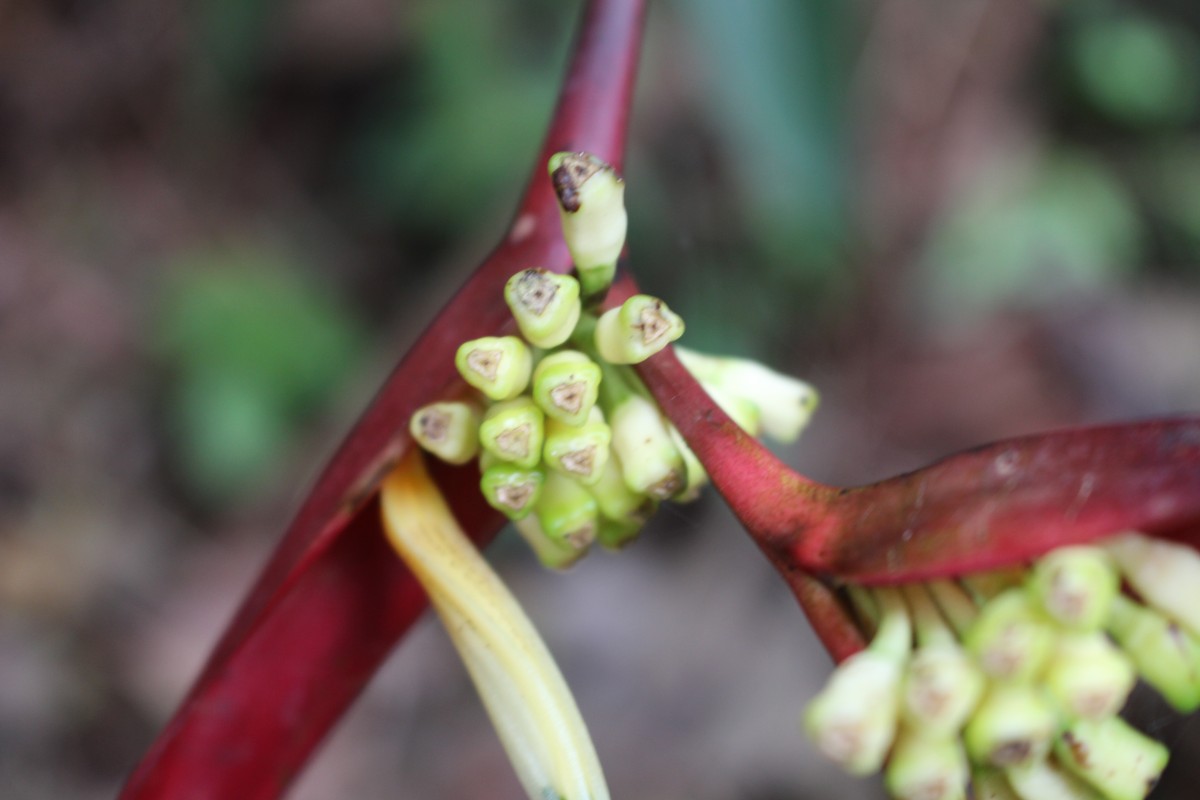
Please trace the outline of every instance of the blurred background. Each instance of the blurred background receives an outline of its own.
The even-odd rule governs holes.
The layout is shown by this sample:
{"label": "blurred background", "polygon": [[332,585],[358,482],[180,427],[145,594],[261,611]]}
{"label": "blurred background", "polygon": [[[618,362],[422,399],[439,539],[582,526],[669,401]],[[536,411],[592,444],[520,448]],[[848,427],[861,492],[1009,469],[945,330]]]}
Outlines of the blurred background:
{"label": "blurred background", "polygon": [[[504,230],[541,138],[581,3],[545,0],[4,0],[0,11],[0,794],[15,800],[110,797],[175,707],[317,471],[397,358]],[[1021,0],[762,0],[653,2],[626,169],[633,263],[640,280],[687,318],[689,346],[757,357],[814,382],[824,400],[810,432],[782,455],[816,479],[839,484],[867,483],[981,441],[1054,427],[1200,409],[1200,6],[1187,0],[1064,2]],[[830,669],[789,594],[713,495],[693,506],[664,509],[638,544],[617,557],[598,553],[565,576],[545,573],[507,536],[490,553],[540,626],[578,695],[617,797],[696,800],[883,797],[877,779],[849,780],[821,761],[798,731],[798,714]],[[293,790],[293,798],[519,798],[514,778],[443,633],[428,619],[393,657]],[[1194,797],[1200,725],[1141,696],[1133,716],[1178,751],[1158,798]]]}

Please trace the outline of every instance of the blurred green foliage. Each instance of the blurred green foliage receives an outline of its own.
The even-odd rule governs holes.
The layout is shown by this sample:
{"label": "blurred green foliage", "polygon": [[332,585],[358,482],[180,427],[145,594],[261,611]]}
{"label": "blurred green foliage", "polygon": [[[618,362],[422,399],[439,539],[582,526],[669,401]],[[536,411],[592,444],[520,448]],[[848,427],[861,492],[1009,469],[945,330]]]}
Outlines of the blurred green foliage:
{"label": "blurred green foliage", "polygon": [[1150,209],[1162,218],[1164,225],[1164,247],[1167,257],[1200,274],[1200,198],[1200,138],[1186,137],[1149,148],[1144,169],[1146,176],[1146,196],[1150,199]]}
{"label": "blurred green foliage", "polygon": [[264,67],[269,63],[275,27],[282,5],[281,0],[207,0],[190,7],[195,20],[192,57],[188,62],[192,87],[201,103],[238,106],[252,98],[255,86],[261,79]]}
{"label": "blurred green foliage", "polygon": [[924,281],[916,285],[927,314],[951,321],[962,321],[1003,306],[1039,304],[1103,287],[1134,268],[1139,252],[1141,228],[1134,204],[1119,180],[1096,158],[1059,149],[1022,170],[1006,165],[968,186],[963,196],[946,203],[947,213],[935,229],[924,263]]}
{"label": "blurred green foliage", "polygon": [[1135,4],[1097,0],[1059,4],[1038,62],[1044,71],[1032,74],[1034,109],[1044,113],[1048,124],[1019,152],[1008,154],[983,167],[945,203],[931,231],[912,292],[925,318],[953,324],[1008,308],[1028,309],[1111,290],[1134,278],[1143,281],[1164,274],[1187,279],[1200,258],[1200,140],[1196,135],[1200,97],[1200,36],[1172,4]]}
{"label": "blurred green foliage", "polygon": [[763,246],[763,266],[773,280],[793,287],[838,266],[847,234],[848,149],[852,8],[837,0],[797,3],[786,0],[762,0],[752,3],[729,3],[722,0],[695,0],[680,4],[679,11],[694,29],[702,55],[709,115],[739,161],[731,177],[752,212],[748,216],[751,236]]}
{"label": "blurred green foliage", "polygon": [[[663,104],[658,82],[683,68],[691,82],[686,96],[669,98],[681,107],[676,119],[636,140],[630,159],[631,248],[642,283],[668,297],[689,322],[688,339],[693,346],[762,357],[781,357],[794,346],[798,319],[811,319],[846,281],[845,263],[852,233],[847,198],[854,175],[849,168],[849,83],[854,9],[846,3],[773,0],[751,3],[688,0],[652,8],[644,76],[646,117],[663,119],[651,106]],[[736,282],[736,303],[731,303],[731,280]]]}
{"label": "blurred green foliage", "polygon": [[411,4],[408,21],[417,30],[403,90],[381,92],[379,106],[363,118],[362,128],[352,133],[346,158],[353,191],[359,196],[364,213],[419,230],[461,230],[460,225],[487,216],[501,199],[511,205],[521,189],[550,113],[570,38],[572,4],[540,2],[482,4],[471,0],[443,0]]}
{"label": "blurred green foliage", "polygon": [[1085,10],[1071,28],[1066,53],[1082,95],[1097,108],[1117,121],[1133,125],[1159,125],[1185,122],[1194,118],[1200,93],[1200,51],[1196,37],[1185,28],[1154,18],[1139,10],[1111,8],[1091,11],[1083,4]]}
{"label": "blurred green foliage", "polygon": [[361,352],[364,337],[352,317],[296,264],[281,253],[251,245],[238,248],[206,250],[182,255],[166,269],[169,276],[153,340],[171,372],[165,410],[177,468],[188,488],[204,501],[227,501],[249,492],[280,457],[298,425],[328,401]]}

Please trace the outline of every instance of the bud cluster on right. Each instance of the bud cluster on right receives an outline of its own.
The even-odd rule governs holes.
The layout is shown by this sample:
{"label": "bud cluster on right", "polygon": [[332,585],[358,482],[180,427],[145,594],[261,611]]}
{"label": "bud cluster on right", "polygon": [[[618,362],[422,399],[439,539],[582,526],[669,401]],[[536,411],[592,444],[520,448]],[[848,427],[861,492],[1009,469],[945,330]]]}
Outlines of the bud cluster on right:
{"label": "bud cluster on right", "polygon": [[[613,550],[628,544],[662,501],[686,502],[695,498],[708,479],[703,467],[631,368],[681,337],[685,324],[661,299],[639,294],[604,312],[600,307],[614,277],[626,230],[622,182],[611,166],[587,153],[559,153],[550,160],[550,177],[559,201],[564,238],[575,268],[573,275],[561,275],[533,265],[511,276],[502,293],[520,335],[490,336],[461,343],[455,365],[468,388],[463,395],[421,407],[409,421],[412,438],[427,451],[450,463],[464,464],[478,458],[481,490],[488,503],[508,517],[545,566],[560,568],[571,565],[596,542]],[[709,356],[678,348],[675,353],[720,406],[746,431],[788,441],[800,435],[818,399],[811,386],[747,360]]]}
{"label": "bud cluster on right", "polygon": [[805,713],[805,726],[822,752],[856,775],[883,770],[888,792],[904,800],[946,800],[971,796],[979,800],[1141,800],[1153,789],[1168,760],[1167,747],[1133,728],[1118,715],[1139,677],[1182,713],[1200,708],[1200,555],[1189,549],[1128,532],[1095,546],[1064,547],[1047,554],[1030,567],[918,584],[848,590],[857,614],[873,634],[868,648],[841,663]]}

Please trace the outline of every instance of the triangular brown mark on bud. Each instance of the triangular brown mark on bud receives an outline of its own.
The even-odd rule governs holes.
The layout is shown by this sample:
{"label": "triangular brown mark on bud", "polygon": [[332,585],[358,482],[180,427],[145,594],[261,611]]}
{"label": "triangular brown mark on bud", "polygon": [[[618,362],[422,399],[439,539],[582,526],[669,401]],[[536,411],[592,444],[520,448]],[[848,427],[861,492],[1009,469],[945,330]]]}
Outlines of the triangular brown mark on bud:
{"label": "triangular brown mark on bud", "polygon": [[650,345],[667,334],[671,326],[661,313],[662,303],[655,303],[654,305],[643,308],[640,313],[638,323],[632,327],[640,333],[644,345]]}
{"label": "triangular brown mark on bud", "polygon": [[574,548],[580,550],[587,547],[594,541],[596,534],[596,525],[590,522],[564,535],[565,541]]}
{"label": "triangular brown mark on bud", "polygon": [[683,489],[684,483],[681,475],[677,471],[673,471],[662,479],[647,488],[646,493],[652,497],[662,500],[668,499],[676,494]]}
{"label": "triangular brown mark on bud", "polygon": [[587,153],[575,153],[565,156],[560,165],[552,172],[551,179],[561,207],[570,214],[578,211],[581,205],[578,194],[583,185],[591,176],[604,169],[612,169],[605,162]]}
{"label": "triangular brown mark on bud", "polygon": [[[1002,767],[1018,765],[1028,760],[1033,752],[1033,744],[1027,739],[1017,739],[998,744],[989,754],[989,761],[993,766]],[[1070,734],[1064,733],[1064,738]]]}
{"label": "triangular brown mark on bud", "polygon": [[468,367],[488,380],[495,380],[501,363],[503,359],[503,351],[495,349],[476,349],[469,353],[466,360]]}
{"label": "triangular brown mark on bud", "polygon": [[932,777],[911,788],[907,797],[920,799],[929,798],[934,799],[951,796],[953,791],[961,791],[962,787],[951,783],[950,779],[942,777]]}
{"label": "triangular brown mark on bud", "polygon": [[1082,692],[1075,696],[1072,710],[1079,715],[1086,718],[1096,718],[1109,712],[1114,699],[1113,693],[1096,689],[1086,692]]}
{"label": "triangular brown mark on bud", "polygon": [[863,747],[863,733],[859,727],[848,725],[838,725],[831,727],[820,735],[819,747],[821,751],[837,761],[847,761],[854,757]]}
{"label": "triangular brown mark on bud", "polygon": [[1047,601],[1053,611],[1057,612],[1061,617],[1071,622],[1078,622],[1087,611],[1087,591],[1080,591],[1065,578],[1061,569],[1060,569],[1055,571],[1051,579]]}
{"label": "triangular brown mark on bud", "polygon": [[559,384],[550,390],[550,399],[555,407],[569,414],[577,414],[582,408],[587,386],[584,381],[575,381],[567,383]]}
{"label": "triangular brown mark on bud", "polygon": [[450,415],[442,411],[430,409],[422,413],[418,420],[418,427],[423,437],[432,442],[440,442],[446,438],[450,424]]}
{"label": "triangular brown mark on bud", "polygon": [[523,459],[529,456],[530,448],[531,424],[525,423],[502,431],[496,438],[496,445],[501,454],[513,459]]}
{"label": "triangular brown mark on bud", "polygon": [[501,504],[514,511],[521,511],[529,502],[534,495],[535,487],[530,481],[521,483],[501,486],[496,489],[496,498]]}
{"label": "triangular brown mark on bud", "polygon": [[915,661],[910,666],[911,675],[909,686],[913,704],[925,714],[929,716],[938,716],[942,714],[952,698],[951,694],[943,689],[937,679],[939,670],[927,662]]}
{"label": "triangular brown mark on bud", "polygon": [[580,449],[571,451],[561,457],[561,462],[565,470],[573,474],[584,476],[591,476],[595,469],[596,445],[590,445]]}
{"label": "triangular brown mark on bud", "polygon": [[528,269],[521,273],[515,287],[515,293],[517,301],[535,316],[541,316],[557,294],[558,286],[542,270],[534,269]]}

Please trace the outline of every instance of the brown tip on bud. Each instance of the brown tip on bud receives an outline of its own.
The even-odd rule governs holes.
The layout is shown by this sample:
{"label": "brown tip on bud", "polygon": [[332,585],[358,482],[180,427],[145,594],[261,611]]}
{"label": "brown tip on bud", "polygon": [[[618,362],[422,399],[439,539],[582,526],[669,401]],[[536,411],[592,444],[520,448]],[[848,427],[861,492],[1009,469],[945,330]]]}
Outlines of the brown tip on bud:
{"label": "brown tip on bud", "polygon": [[1033,744],[1026,739],[1017,739],[1000,743],[990,752],[989,760],[992,765],[999,767],[1015,766],[1028,761],[1033,752]]}
{"label": "brown tip on bud", "polygon": [[580,207],[578,193],[583,184],[593,175],[608,166],[598,158],[582,152],[565,156],[560,164],[551,174],[552,183],[560,204],[565,211],[572,213],[578,211]]}
{"label": "brown tip on bud", "polygon": [[670,329],[670,324],[664,317],[662,313],[662,302],[657,302],[642,309],[639,316],[639,321],[632,327],[640,333],[644,345],[651,345],[667,334]]}
{"label": "brown tip on bud", "polygon": [[569,414],[576,414],[581,410],[587,387],[586,383],[579,381],[556,385],[550,392],[550,398],[554,406]]}
{"label": "brown tip on bud", "polygon": [[528,458],[530,451],[530,440],[532,433],[530,424],[522,424],[503,431],[496,437],[496,447],[503,455],[516,460]]}
{"label": "brown tip on bud", "polygon": [[588,446],[577,450],[572,451],[562,456],[560,460],[563,467],[568,472],[586,477],[592,475],[595,469],[596,446]]}
{"label": "brown tip on bud", "polygon": [[646,493],[650,496],[662,500],[668,499],[676,494],[684,488],[684,482],[682,477],[677,471],[672,471],[671,473],[656,483],[647,488]]}
{"label": "brown tip on bud", "polygon": [[588,547],[595,539],[597,530],[595,524],[590,522],[566,534],[564,537],[568,544],[577,549],[582,549]]}
{"label": "brown tip on bud", "polygon": [[543,271],[536,269],[528,269],[520,273],[514,288],[514,295],[517,301],[534,316],[542,315],[557,293],[558,288],[553,281],[549,279]]}
{"label": "brown tip on bud", "polygon": [[504,354],[499,350],[493,349],[489,350],[475,349],[468,354],[466,360],[468,367],[488,380],[495,380]]}
{"label": "brown tip on bud", "polygon": [[506,485],[498,487],[496,491],[496,498],[501,504],[515,512],[523,510],[536,492],[534,484],[528,482],[514,485]]}
{"label": "brown tip on bud", "polygon": [[863,747],[861,730],[857,726],[837,725],[823,731],[818,743],[819,749],[837,762],[846,762],[852,759]]}
{"label": "brown tip on bud", "polygon": [[1068,620],[1077,620],[1087,612],[1089,595],[1086,591],[1082,590],[1065,576],[1062,569],[1054,570],[1051,578],[1049,595],[1047,601],[1060,616]]}
{"label": "brown tip on bud", "polygon": [[441,442],[446,438],[451,421],[449,413],[435,409],[427,409],[418,417],[418,425],[422,435],[430,442]]}

